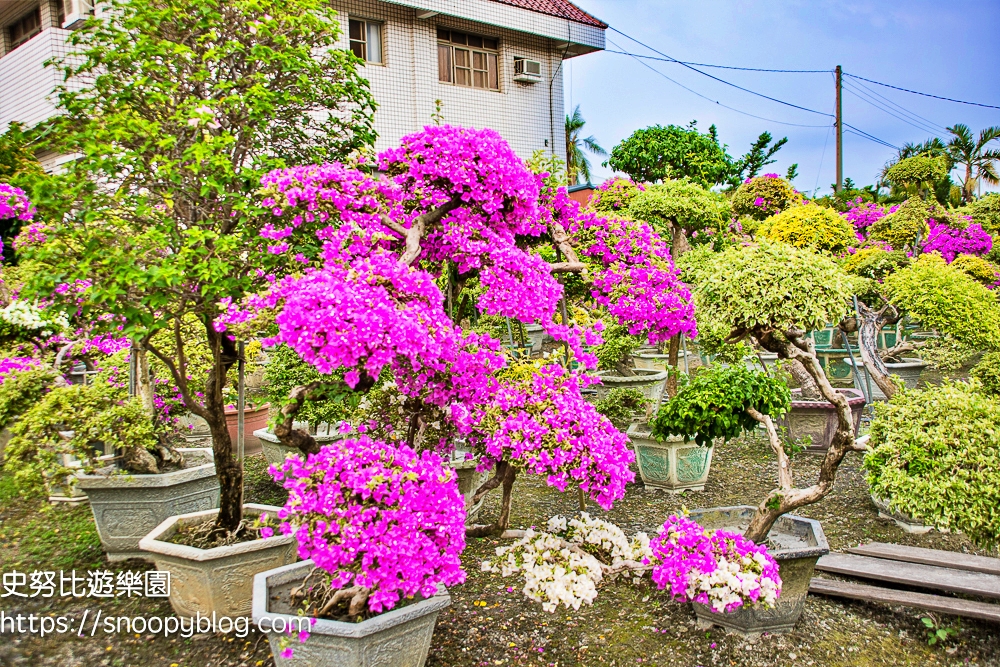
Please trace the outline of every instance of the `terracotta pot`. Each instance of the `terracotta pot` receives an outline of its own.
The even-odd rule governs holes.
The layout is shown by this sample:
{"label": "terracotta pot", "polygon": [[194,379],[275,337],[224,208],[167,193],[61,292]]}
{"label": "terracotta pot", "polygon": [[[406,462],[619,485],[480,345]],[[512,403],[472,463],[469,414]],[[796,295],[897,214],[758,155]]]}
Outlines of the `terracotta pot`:
{"label": "terracotta pot", "polygon": [[[816,400],[806,400],[796,399],[801,390],[792,390],[791,410],[778,422],[787,429],[787,439],[793,442],[800,441],[807,436],[812,442],[805,450],[815,452],[825,452],[829,447],[838,425],[836,406],[824,399]],[[851,408],[854,433],[858,432],[863,409],[865,405],[865,398],[861,391],[854,389],[838,389],[837,391],[847,397]]]}
{"label": "terracotta pot", "polygon": [[[269,415],[270,403],[254,409],[244,409],[244,454],[248,456],[262,453],[261,441],[254,435],[254,431],[267,427]],[[238,411],[226,409],[226,416],[227,426],[235,455],[237,445],[238,423]]]}

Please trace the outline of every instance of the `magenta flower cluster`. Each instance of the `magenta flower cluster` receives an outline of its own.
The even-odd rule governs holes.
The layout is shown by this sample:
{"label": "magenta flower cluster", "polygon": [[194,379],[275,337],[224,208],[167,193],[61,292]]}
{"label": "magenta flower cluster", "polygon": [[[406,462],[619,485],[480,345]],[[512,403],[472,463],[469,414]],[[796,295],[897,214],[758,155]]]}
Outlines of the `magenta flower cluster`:
{"label": "magenta flower cluster", "polygon": [[9,376],[23,371],[36,369],[41,367],[41,362],[37,359],[29,357],[5,357],[0,359],[0,384],[3,384],[4,380]]}
{"label": "magenta flower cluster", "polygon": [[591,296],[634,335],[644,335],[652,345],[682,333],[692,338],[697,334],[692,295],[688,287],[681,281],[667,245],[646,222],[604,216],[582,210],[577,202],[570,199],[564,188],[559,188],[555,193],[546,193],[552,216],[571,233],[585,235],[593,240],[583,253],[597,264]]}
{"label": "magenta flower cluster", "polygon": [[7,183],[0,182],[0,220],[12,218],[27,222],[32,220],[35,214],[35,208],[23,190]]}
{"label": "magenta flower cluster", "polygon": [[730,612],[742,606],[759,603],[772,604],[780,594],[781,584],[777,563],[767,552],[765,547],[754,543],[737,533],[722,530],[708,531],[688,517],[672,515],[663,525],[656,536],[649,541],[653,556],[652,579],[660,589],[667,589],[676,600],[687,602],[695,602],[712,606],[714,610]]}
{"label": "magenta flower cluster", "polygon": [[604,181],[594,192],[591,196],[590,203],[591,208],[603,210],[609,209],[616,211],[626,208],[630,200],[639,192],[644,191],[646,187],[641,183],[637,183],[628,178],[616,177]]}
{"label": "magenta flower cluster", "polygon": [[965,229],[950,226],[945,223],[930,219],[928,222],[930,229],[928,236],[922,247],[923,252],[938,252],[945,258],[946,263],[951,263],[957,255],[962,254],[981,256],[991,252],[993,245],[993,238],[977,223],[969,224]]}
{"label": "magenta flower cluster", "polygon": [[529,380],[521,383],[505,383],[497,391],[491,402],[480,406],[475,416],[476,427],[468,439],[482,455],[481,468],[486,469],[505,460],[530,473],[546,476],[547,483],[561,491],[572,481],[604,509],[611,509],[614,502],[624,496],[626,484],[634,480],[634,474],[629,467],[635,459],[625,436],[580,396],[581,385],[589,376],[570,373],[557,364],[545,366]]}
{"label": "magenta flower cluster", "polygon": [[849,209],[841,214],[845,219],[853,225],[858,240],[864,241],[867,237],[867,229],[876,222],[887,215],[894,212],[898,209],[898,205],[887,208],[873,202],[865,202],[860,196],[849,202]]}
{"label": "magenta flower cluster", "polygon": [[[430,451],[417,455],[412,449],[360,436],[325,446],[319,453],[309,455],[306,461],[290,456],[280,468],[272,466],[269,472],[289,493],[288,501],[278,514],[282,534],[296,536],[299,557],[313,560],[316,566],[330,573],[334,590],[358,584],[371,590],[367,606],[375,613],[390,610],[403,598],[434,596],[438,585],[452,586],[465,582],[460,557],[465,545],[464,501],[455,481],[455,471],[443,468],[440,458]],[[263,537],[271,536],[274,529],[264,528]]]}

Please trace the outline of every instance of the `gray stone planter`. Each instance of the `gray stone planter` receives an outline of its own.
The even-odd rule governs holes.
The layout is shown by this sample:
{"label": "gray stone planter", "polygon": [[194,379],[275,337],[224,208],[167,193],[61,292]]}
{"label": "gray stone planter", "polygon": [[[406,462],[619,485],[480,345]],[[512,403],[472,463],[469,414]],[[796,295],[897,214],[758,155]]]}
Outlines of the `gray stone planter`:
{"label": "gray stone planter", "polygon": [[593,385],[589,388],[596,390],[596,398],[599,400],[605,397],[614,388],[635,388],[642,392],[645,397],[653,402],[654,406],[658,404],[663,393],[668,375],[666,371],[636,369],[636,376],[619,376],[611,375],[609,371],[601,371],[597,373],[602,383]]}
{"label": "gray stone planter", "polygon": [[267,630],[275,627],[299,630],[304,618],[296,615],[286,602],[289,591],[303,580],[313,567],[312,561],[309,560],[257,574],[253,579],[253,622],[267,635],[277,667],[422,667],[425,663],[438,613],[450,605],[450,597],[443,587],[439,587],[439,593],[433,597],[400,607],[358,623],[350,623],[319,619],[310,627],[308,618],[301,629],[308,629],[311,636],[302,644],[294,637],[290,639],[294,657],[288,659],[281,657],[282,641],[288,642],[288,633]]}
{"label": "gray stone planter", "polygon": [[[737,633],[752,636],[765,632],[780,633],[790,632],[802,614],[816,561],[829,552],[829,546],[819,522],[794,515],[785,515],[778,519],[768,536],[768,552],[779,563],[779,574],[782,580],[782,592],[774,608],[756,607],[742,607],[730,613],[714,613],[710,606],[693,603],[699,627],[703,629],[716,625]],[[741,533],[747,528],[755,509],[751,505],[690,511],[690,517],[707,529],[726,529]]]}
{"label": "gray stone planter", "polygon": [[211,449],[182,449],[188,468],[157,475],[116,474],[107,476],[78,474],[76,486],[88,496],[103,547],[110,561],[114,562],[136,557],[143,558],[149,555],[139,549],[139,541],[157,526],[169,517],[218,507],[220,493]]}
{"label": "gray stone planter", "polygon": [[[900,377],[908,389],[917,388],[922,371],[929,365],[918,358],[904,358],[904,363],[889,363],[885,364],[891,375]],[[867,367],[858,359],[858,367],[853,375],[854,387],[861,391],[867,392],[869,384],[871,388],[870,400],[887,400],[885,394],[869,376]],[[844,362],[854,368],[854,360],[845,357]]]}
{"label": "gray stone planter", "polygon": [[[807,437],[812,441],[805,451],[821,453],[827,451],[838,426],[838,417],[835,405],[825,400],[797,400],[796,395],[797,390],[793,390],[791,410],[778,421],[787,429],[787,437],[791,442],[801,441]],[[855,435],[857,434],[865,402],[864,395],[857,389],[838,389],[837,391],[847,397],[852,411],[852,417]]]}
{"label": "gray stone planter", "polygon": [[[662,371],[666,371],[669,365],[669,354],[664,354],[656,352],[637,351],[631,355],[636,369]],[[689,351],[687,354],[687,368],[693,368],[701,364],[700,357],[695,353]],[[685,370],[685,354],[682,352],[678,354],[678,370]]]}
{"label": "gray stone planter", "polygon": [[[190,546],[170,543],[169,539],[183,526],[198,525],[214,518],[219,513],[216,509],[170,517],[160,524],[140,541],[139,548],[150,554],[157,570],[171,572],[170,602],[175,612],[182,617],[207,616],[245,617],[251,615],[253,575],[292,563],[297,560],[297,545],[294,536],[277,534],[270,538],[246,542],[206,550]],[[281,508],[264,505],[245,504],[243,508],[246,519],[256,518],[265,512],[274,517]]]}
{"label": "gray stone planter", "polygon": [[485,501],[486,497],[481,498],[478,503],[472,503],[475,493],[488,476],[488,472],[477,472],[476,467],[479,462],[477,458],[465,460],[462,452],[456,452],[456,456],[460,456],[464,458],[454,458],[449,461],[445,461],[444,465],[452,468],[457,472],[459,489],[463,496],[465,502],[466,518],[465,523],[470,525],[475,523]]}
{"label": "gray stone planter", "polygon": [[714,446],[702,447],[692,441],[684,442],[683,438],[677,437],[662,441],[653,438],[650,426],[644,423],[633,423],[628,430],[627,434],[633,446],[641,478],[646,487],[660,489],[673,493],[681,493],[685,491],[703,491],[709,475]]}
{"label": "gray stone planter", "polygon": [[[296,447],[290,447],[285,445],[267,428],[257,430],[252,433],[260,441],[264,457],[270,465],[280,466],[290,454],[302,455],[301,450]],[[321,445],[342,439],[347,436],[335,431],[331,432],[312,434],[314,439]]]}
{"label": "gray stone planter", "polygon": [[871,499],[873,503],[878,510],[879,517],[891,520],[900,528],[908,533],[915,534],[925,534],[933,530],[935,527],[923,525],[920,521],[901,511],[892,509],[888,500],[881,499],[871,494]]}
{"label": "gray stone planter", "polygon": [[531,346],[533,354],[541,351],[547,335],[543,327],[538,324],[524,324],[527,341]]}
{"label": "gray stone planter", "polygon": [[760,361],[762,358],[769,374],[774,372],[774,368],[778,359],[777,353],[765,352],[761,352],[759,356],[756,354],[749,355],[742,360],[748,370],[759,372],[764,370],[761,366]]}

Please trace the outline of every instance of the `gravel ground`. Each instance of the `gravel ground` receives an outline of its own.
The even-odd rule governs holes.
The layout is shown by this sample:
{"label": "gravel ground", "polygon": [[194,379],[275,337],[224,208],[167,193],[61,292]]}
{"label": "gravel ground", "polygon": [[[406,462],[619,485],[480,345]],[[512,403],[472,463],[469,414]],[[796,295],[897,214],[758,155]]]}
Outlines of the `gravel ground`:
{"label": "gravel ground", "polygon": [[[921,611],[811,596],[794,633],[781,636],[766,635],[752,642],[717,630],[697,631],[690,606],[674,603],[648,583],[636,585],[622,581],[606,583],[593,606],[549,614],[520,595],[517,582],[482,573],[478,565],[500,542],[488,539],[471,540],[464,555],[469,581],[451,590],[453,605],[439,616],[427,665],[434,667],[485,667],[489,665],[540,665],[555,667],[602,665],[769,665],[865,666],[870,665],[1000,665],[1000,633],[995,625],[944,617],[941,624],[958,629],[958,634],[943,645],[928,646]],[[206,634],[184,639],[147,635],[116,635],[82,638],[72,635],[0,637],[0,666],[21,665],[269,667],[273,664],[266,640],[253,631],[246,638]],[[51,507],[39,499],[20,498],[0,473],[0,570],[140,570],[149,567],[138,561],[109,565],[103,557],[88,507]],[[591,513],[618,523],[627,531],[652,530],[677,509],[754,503],[771,487],[775,470],[768,448],[762,440],[745,439],[718,447],[706,491],[677,496],[644,490],[641,484],[630,485],[626,496],[609,514],[590,504]],[[910,535],[878,517],[869,500],[858,454],[850,454],[842,467],[835,493],[801,513],[821,521],[833,550],[869,541],[881,541],[981,554],[960,535]],[[165,601],[144,598],[107,600],[61,598],[10,601],[7,597],[0,604],[5,614],[30,612],[80,617],[85,609],[118,615],[166,616],[172,613]],[[577,494],[561,494],[546,487],[539,477],[516,482],[512,526],[540,525],[552,515],[577,512]],[[248,459],[247,501],[281,504],[283,492],[268,481],[261,457]],[[797,478],[804,484],[815,474],[817,459],[803,453],[795,459]],[[481,518],[493,517],[498,509],[498,497],[489,497]]]}

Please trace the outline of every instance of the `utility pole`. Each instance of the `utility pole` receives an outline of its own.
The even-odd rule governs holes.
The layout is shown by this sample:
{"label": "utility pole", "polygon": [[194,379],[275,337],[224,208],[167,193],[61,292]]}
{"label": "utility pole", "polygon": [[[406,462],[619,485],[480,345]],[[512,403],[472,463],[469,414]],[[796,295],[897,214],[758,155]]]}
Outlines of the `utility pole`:
{"label": "utility pole", "polygon": [[843,127],[842,104],[842,68],[839,64],[835,69],[836,87],[836,177],[835,192],[839,193],[842,189],[843,179]]}

